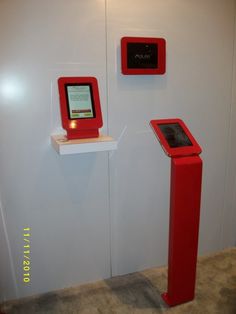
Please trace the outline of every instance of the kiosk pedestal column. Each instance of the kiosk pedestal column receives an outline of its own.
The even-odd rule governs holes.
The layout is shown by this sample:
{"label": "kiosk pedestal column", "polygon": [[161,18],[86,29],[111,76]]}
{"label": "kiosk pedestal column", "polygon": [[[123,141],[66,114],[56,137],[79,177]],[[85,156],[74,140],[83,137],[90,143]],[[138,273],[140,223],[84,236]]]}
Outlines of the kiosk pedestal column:
{"label": "kiosk pedestal column", "polygon": [[168,287],[167,292],[162,295],[165,302],[171,306],[190,301],[194,298],[198,244],[201,190],[202,172],[202,161],[199,155],[202,150],[182,120],[178,119],[162,119],[158,120],[151,120],[151,125],[166,154],[171,158],[171,182],[170,205],[169,242],[168,279]]}
{"label": "kiosk pedestal column", "polygon": [[198,237],[200,210],[201,187],[202,175],[202,159],[198,156],[189,156],[185,157],[171,158],[171,184],[170,207],[169,238],[168,282],[168,287],[167,292],[162,295],[165,302],[171,306],[191,301],[194,297],[196,274],[196,268],[198,245]]}

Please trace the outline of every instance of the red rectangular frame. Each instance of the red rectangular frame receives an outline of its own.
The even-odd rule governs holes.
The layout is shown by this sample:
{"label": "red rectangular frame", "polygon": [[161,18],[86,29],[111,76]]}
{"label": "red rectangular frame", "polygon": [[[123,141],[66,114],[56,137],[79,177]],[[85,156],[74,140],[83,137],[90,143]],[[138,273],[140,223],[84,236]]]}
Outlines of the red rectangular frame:
{"label": "red rectangular frame", "polygon": [[[173,119],[164,119],[152,120],[151,119],[150,124],[161,145],[168,156],[173,157],[189,156],[194,155],[199,155],[202,151],[196,140],[194,138],[187,127],[181,119],[175,118]],[[158,125],[165,124],[175,124],[173,123],[178,123],[183,129],[192,144],[192,146],[187,146],[172,148],[170,147],[161,130]]]}
{"label": "red rectangular frame", "polygon": [[[98,85],[96,77],[60,77],[58,80],[58,84],[60,100],[60,106],[62,126],[67,132],[67,138],[70,139],[85,138],[98,137],[99,135],[98,129],[103,125],[101,108],[100,101]],[[93,104],[95,112],[95,117],[91,118],[81,119],[70,119],[69,116],[66,89],[66,84],[87,84],[91,86],[92,90]]]}
{"label": "red rectangular frame", "polygon": [[[123,74],[128,75],[159,75],[164,74],[166,70],[166,42],[164,38],[156,38],[136,37],[125,37],[121,38],[121,69]],[[139,43],[156,44],[158,47],[158,54],[157,61],[158,67],[154,69],[153,68],[147,69],[136,69],[132,68],[132,69],[128,68],[127,53],[127,44],[129,43]]]}

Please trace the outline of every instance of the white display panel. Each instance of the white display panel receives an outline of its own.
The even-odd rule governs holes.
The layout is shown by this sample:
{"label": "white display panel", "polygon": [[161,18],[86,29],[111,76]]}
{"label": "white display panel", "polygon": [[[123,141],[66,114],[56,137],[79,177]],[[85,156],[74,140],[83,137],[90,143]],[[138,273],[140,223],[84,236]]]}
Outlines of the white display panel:
{"label": "white display panel", "polygon": [[69,114],[69,118],[72,119],[94,118],[93,100],[92,89],[91,85],[87,85],[83,84],[84,85],[72,84],[66,84],[66,93],[68,102]]}

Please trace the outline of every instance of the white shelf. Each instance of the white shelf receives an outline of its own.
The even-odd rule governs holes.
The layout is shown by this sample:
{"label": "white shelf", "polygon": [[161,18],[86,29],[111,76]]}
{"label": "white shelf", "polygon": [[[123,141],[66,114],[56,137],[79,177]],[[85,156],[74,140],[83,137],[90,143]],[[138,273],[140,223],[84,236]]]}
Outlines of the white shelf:
{"label": "white shelf", "polygon": [[53,147],[60,155],[75,154],[93,152],[109,151],[118,149],[117,148],[117,141],[115,141],[112,137],[108,136],[101,135],[97,138],[79,139],[71,140],[67,140],[66,136],[64,135],[52,135],[51,138],[51,143]]}

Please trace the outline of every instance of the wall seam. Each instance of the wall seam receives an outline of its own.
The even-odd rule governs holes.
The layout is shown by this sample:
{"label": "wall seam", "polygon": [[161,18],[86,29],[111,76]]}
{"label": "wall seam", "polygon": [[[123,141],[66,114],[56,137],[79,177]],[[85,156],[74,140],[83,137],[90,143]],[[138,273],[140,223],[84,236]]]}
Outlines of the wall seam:
{"label": "wall seam", "polygon": [[[112,264],[112,229],[113,231],[112,224],[112,219],[111,198],[111,175],[110,156],[110,152],[108,152],[108,198],[109,218],[109,257],[110,267],[109,269],[110,275],[111,278],[113,273]],[[109,125],[109,94],[108,89],[109,91],[108,72],[108,28],[107,17],[108,19],[107,12],[107,1],[109,0],[105,0],[105,57],[106,77],[106,99],[107,119],[107,126],[106,124],[108,136],[110,134]]]}
{"label": "wall seam", "polygon": [[[229,178],[230,170],[230,146],[232,130],[232,117],[233,107],[234,85],[233,87],[234,79],[234,71],[236,67],[235,60],[235,54],[236,54],[235,50],[236,22],[236,0],[234,2],[234,20],[233,25],[234,29],[233,34],[233,38],[232,49],[233,47],[232,60],[231,80],[230,93],[230,106],[229,115],[228,119],[229,123],[227,138],[227,160],[225,170],[225,177],[224,182],[225,180],[224,189],[224,196],[223,207],[221,211],[220,219],[221,223],[220,232],[220,249],[224,248],[225,247],[223,239],[224,226],[223,219],[224,213],[226,212],[227,188],[227,182]],[[230,213],[232,212],[232,208],[230,208]],[[232,198],[235,199],[235,197]],[[228,243],[227,246],[229,245]]]}
{"label": "wall seam", "polygon": [[[232,110],[233,112],[233,106],[236,105],[236,98],[235,100],[236,93],[235,95],[236,89],[234,83],[236,79],[236,73],[235,75],[236,67],[236,0],[234,2],[235,7],[234,8],[235,15],[234,18],[234,45],[233,62],[233,66],[232,85],[232,99],[231,104]],[[236,174],[235,172],[234,183],[234,192],[232,204],[235,204],[236,198]],[[231,208],[231,213],[232,217],[234,213],[234,209],[232,208]],[[234,243],[233,243],[236,247],[236,238],[234,238]],[[231,135],[232,133],[232,122],[231,124]],[[233,221],[233,220],[234,219],[230,220]],[[235,232],[234,235],[235,237]]]}
{"label": "wall seam", "polygon": [[8,235],[6,222],[5,215],[1,200],[0,201],[0,213],[3,225],[3,229],[5,236],[5,238],[7,246],[8,253],[10,264],[11,273],[13,281],[14,286],[15,288],[15,292],[16,298],[19,298],[19,293],[17,283],[15,270],[13,261],[12,252],[10,244],[9,237]]}

